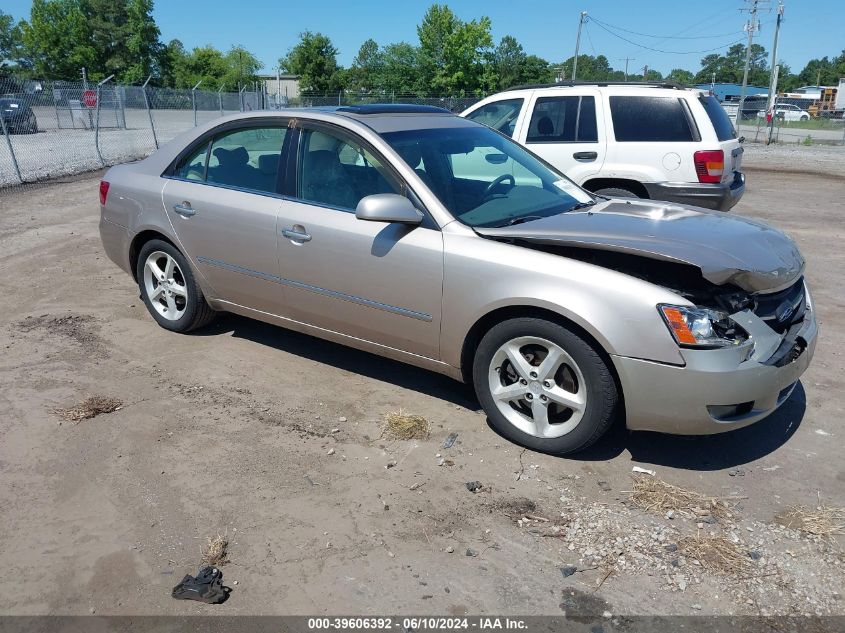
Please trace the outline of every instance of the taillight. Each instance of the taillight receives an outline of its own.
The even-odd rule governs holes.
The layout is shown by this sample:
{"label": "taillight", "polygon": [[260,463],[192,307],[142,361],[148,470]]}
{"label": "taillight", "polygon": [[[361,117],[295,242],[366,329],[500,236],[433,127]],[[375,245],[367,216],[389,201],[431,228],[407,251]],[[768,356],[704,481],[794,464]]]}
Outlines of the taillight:
{"label": "taillight", "polygon": [[694,163],[699,182],[702,183],[717,183],[721,182],[724,171],[724,152],[721,150],[708,150],[706,151],[697,151],[694,155]]}
{"label": "taillight", "polygon": [[108,193],[110,184],[106,181],[100,181],[99,188],[99,197],[101,205],[105,205],[107,200]]}

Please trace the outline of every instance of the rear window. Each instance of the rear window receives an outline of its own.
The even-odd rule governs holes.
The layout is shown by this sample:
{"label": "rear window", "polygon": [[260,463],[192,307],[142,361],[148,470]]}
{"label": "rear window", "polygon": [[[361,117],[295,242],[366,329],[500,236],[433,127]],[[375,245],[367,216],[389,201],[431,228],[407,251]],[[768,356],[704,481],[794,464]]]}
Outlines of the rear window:
{"label": "rear window", "polygon": [[737,134],[729,117],[716,97],[712,96],[703,96],[699,99],[706,111],[714,127],[717,137],[719,141],[725,141],[737,138]]}
{"label": "rear window", "polygon": [[670,97],[611,96],[609,100],[616,142],[693,142],[698,132],[693,130],[685,105],[680,98]]}

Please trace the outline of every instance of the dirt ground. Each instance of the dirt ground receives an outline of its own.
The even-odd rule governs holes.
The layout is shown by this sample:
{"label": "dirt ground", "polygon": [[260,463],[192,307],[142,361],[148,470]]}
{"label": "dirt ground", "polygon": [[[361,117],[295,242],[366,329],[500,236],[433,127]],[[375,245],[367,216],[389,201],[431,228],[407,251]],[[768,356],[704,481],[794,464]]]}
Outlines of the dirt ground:
{"label": "dirt ground", "polygon": [[[823,538],[802,533],[784,512],[792,505],[845,507],[843,451],[845,303],[842,299],[845,179],[749,170],[747,195],[734,211],[772,222],[795,237],[806,256],[822,333],[815,360],[786,406],[765,421],[734,433],[706,438],[681,438],[618,430],[586,454],[561,459],[525,451],[490,430],[470,389],[447,378],[239,317],[224,316],[207,329],[185,337],[162,330],[148,315],[131,280],[104,257],[97,232],[97,177],[0,191],[0,538],[2,612],[8,614],[466,614],[603,614],[845,614],[843,537]],[[630,501],[633,465],[654,470],[664,481],[711,496],[729,497],[730,515],[642,510]],[[215,606],[172,600],[169,592],[185,573],[195,573],[206,538],[220,535],[230,541],[223,582],[233,590],[227,603]],[[430,420],[429,440],[389,440],[382,437],[381,418],[400,407]],[[740,555],[739,563],[726,570],[683,546],[694,536],[725,536]],[[58,412],[94,395],[123,401],[116,411],[74,421]],[[459,434],[452,448],[442,448],[449,433]],[[474,494],[464,485],[472,480],[483,484]]]}

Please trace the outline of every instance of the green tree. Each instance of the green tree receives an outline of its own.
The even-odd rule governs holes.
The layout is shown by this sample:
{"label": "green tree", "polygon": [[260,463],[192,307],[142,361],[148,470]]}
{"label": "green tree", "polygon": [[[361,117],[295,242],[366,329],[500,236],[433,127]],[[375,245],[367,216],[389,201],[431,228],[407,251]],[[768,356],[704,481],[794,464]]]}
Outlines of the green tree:
{"label": "green tree", "polygon": [[285,71],[299,76],[301,90],[305,93],[322,93],[338,91],[344,87],[344,75],[337,62],[337,50],[328,37],[320,33],[314,33],[307,31],[300,34],[300,42],[290,49],[286,57],[279,59],[279,66]]}
{"label": "green tree", "polygon": [[359,92],[368,93],[383,87],[384,54],[375,40],[370,38],[362,44],[348,72],[348,78],[349,88]]}
{"label": "green tree", "polygon": [[161,71],[160,63],[163,47],[159,40],[160,32],[152,16],[153,0],[130,0],[127,9],[127,23],[128,37],[125,43],[130,64],[123,69],[120,76],[121,80],[127,83],[137,83],[142,82],[150,75]]}
{"label": "green tree", "polygon": [[191,88],[201,81],[205,89],[217,90],[230,68],[222,52],[211,45],[195,48],[178,61],[174,69],[174,85],[178,88]]}
{"label": "green tree", "polygon": [[512,36],[506,34],[492,53],[492,62],[496,76],[496,88],[505,89],[522,83],[522,71],[527,56],[521,44]]}
{"label": "green tree", "polygon": [[[742,44],[735,44],[729,48],[725,55],[715,54],[709,54],[701,60],[701,69],[695,76],[695,83],[710,83],[715,75],[715,83],[741,83],[743,78],[747,47]],[[748,80],[748,85],[759,86],[768,86],[770,77],[768,65],[768,55],[764,47],[758,44],[752,44]]]}
{"label": "green tree", "polygon": [[554,69],[547,60],[535,55],[527,55],[522,62],[519,82],[523,84],[542,84],[554,82],[555,76]]}
{"label": "green tree", "polygon": [[18,57],[21,44],[20,37],[20,31],[12,16],[7,14],[0,10],[0,67],[11,62],[16,62]]}
{"label": "green tree", "polygon": [[33,64],[33,72],[36,76],[70,80],[79,80],[81,67],[92,68],[97,60],[97,52],[91,44],[91,32],[79,0],[33,0],[30,19],[20,23],[23,43],[27,55],[31,57]]}
{"label": "green tree", "polygon": [[232,47],[226,55],[224,59],[227,69],[225,73],[220,79],[225,86],[229,89],[239,89],[255,80],[257,71],[261,68],[261,62],[251,53],[242,46],[238,45]]}
{"label": "green tree", "polygon": [[486,85],[493,76],[485,72],[485,63],[489,60],[493,45],[490,19],[485,17],[467,22],[462,21],[445,5],[434,4],[429,8],[417,30],[420,42],[420,71],[422,82],[433,92],[452,94],[478,93],[495,86]]}
{"label": "green tree", "polygon": [[666,78],[667,79],[683,85],[692,85],[695,79],[695,75],[690,71],[684,69],[676,68],[669,73]]}
{"label": "green tree", "polygon": [[184,66],[187,53],[182,42],[178,39],[174,39],[162,47],[158,62],[160,75],[159,80],[162,86],[174,88],[177,86],[177,69]]}
{"label": "green tree", "polygon": [[128,43],[131,33],[129,29],[127,0],[80,0],[79,6],[85,18],[89,32],[88,42],[95,52],[95,59],[88,69],[89,76],[95,79],[101,79],[111,74],[119,76],[132,64]]}
{"label": "green tree", "polygon": [[382,50],[381,89],[386,93],[398,95],[423,94],[427,92],[425,86],[422,85],[419,70],[419,49],[411,44],[404,42],[386,45]]}
{"label": "green tree", "polygon": [[837,86],[840,78],[845,77],[845,49],[840,55],[832,59],[826,56],[822,58],[810,60],[801,72],[797,75],[797,82],[799,86],[810,85]]}

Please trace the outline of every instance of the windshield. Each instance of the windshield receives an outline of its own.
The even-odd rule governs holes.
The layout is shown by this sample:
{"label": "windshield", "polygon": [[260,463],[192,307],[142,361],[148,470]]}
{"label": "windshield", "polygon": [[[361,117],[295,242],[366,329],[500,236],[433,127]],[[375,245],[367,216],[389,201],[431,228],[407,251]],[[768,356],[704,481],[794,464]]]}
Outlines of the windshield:
{"label": "windshield", "polygon": [[408,130],[381,134],[385,139],[420,177],[456,219],[472,227],[498,227],[559,214],[594,201],[590,195],[559,173],[551,169],[518,144],[483,126]]}

